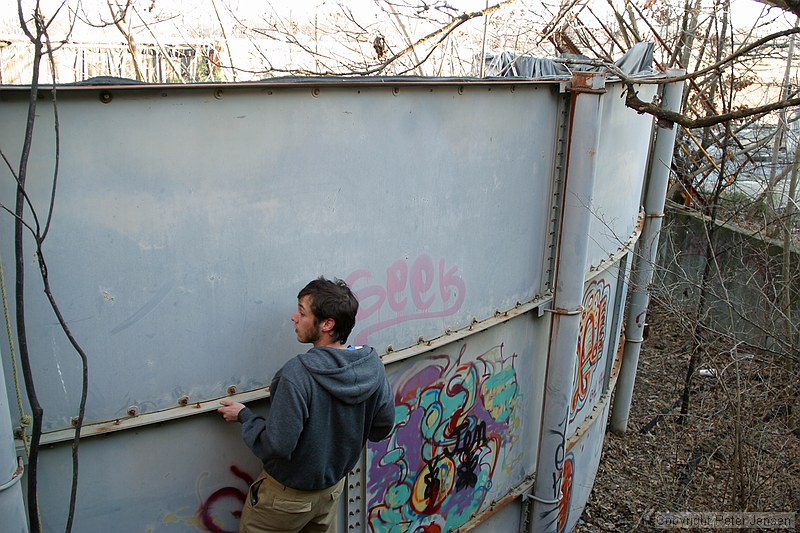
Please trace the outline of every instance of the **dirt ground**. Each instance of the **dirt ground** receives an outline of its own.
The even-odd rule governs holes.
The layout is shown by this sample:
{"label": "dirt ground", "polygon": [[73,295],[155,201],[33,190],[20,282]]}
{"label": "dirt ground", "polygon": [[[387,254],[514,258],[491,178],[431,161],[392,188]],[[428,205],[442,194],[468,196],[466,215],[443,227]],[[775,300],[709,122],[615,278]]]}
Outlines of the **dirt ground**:
{"label": "dirt ground", "polygon": [[611,531],[667,531],[656,527],[656,513],[725,511],[776,512],[797,512],[800,508],[800,419],[798,366],[780,358],[728,342],[708,332],[702,335],[700,365],[707,377],[696,373],[692,383],[689,410],[684,424],[680,423],[680,405],[690,354],[693,348],[692,325],[653,300],[648,317],[649,335],[642,348],[627,433],[621,436],[609,431],[606,437],[600,466],[590,499],[575,532],[580,533]]}

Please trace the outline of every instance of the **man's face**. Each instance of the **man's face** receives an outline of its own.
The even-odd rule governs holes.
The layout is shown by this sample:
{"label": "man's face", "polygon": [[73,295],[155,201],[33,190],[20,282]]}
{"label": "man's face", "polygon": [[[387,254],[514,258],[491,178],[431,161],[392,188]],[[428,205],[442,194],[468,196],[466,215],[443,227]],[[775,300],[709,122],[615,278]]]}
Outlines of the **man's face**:
{"label": "man's face", "polygon": [[321,337],[321,331],[320,326],[311,308],[311,296],[307,295],[298,300],[298,307],[291,319],[295,326],[295,331],[299,342],[304,343],[316,343]]}

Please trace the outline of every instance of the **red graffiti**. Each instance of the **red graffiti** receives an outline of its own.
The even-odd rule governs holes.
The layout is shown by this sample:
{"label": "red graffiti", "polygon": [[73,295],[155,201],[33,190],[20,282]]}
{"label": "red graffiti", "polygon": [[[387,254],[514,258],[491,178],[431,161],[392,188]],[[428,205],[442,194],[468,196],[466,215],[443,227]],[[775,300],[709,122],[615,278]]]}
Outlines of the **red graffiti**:
{"label": "red graffiti", "polygon": [[564,460],[563,475],[561,490],[561,497],[559,502],[557,524],[557,529],[558,533],[564,533],[569,516],[574,476],[574,456],[570,452]]}
{"label": "red graffiti", "polygon": [[[223,487],[210,495],[200,506],[197,512],[200,521],[207,530],[213,533],[238,533],[238,527],[234,530],[228,530],[218,523],[213,511],[215,506],[226,499],[231,499],[237,502],[235,511],[230,511],[231,515],[237,519],[241,518],[241,506],[245,503],[246,492],[236,487]],[[254,480],[252,476],[243,471],[233,464],[230,468],[231,472],[246,483],[248,487],[252,484]]]}
{"label": "red graffiti", "polygon": [[608,304],[610,299],[610,285],[601,279],[591,283],[584,295],[577,349],[577,360],[575,369],[574,388],[571,402],[570,423],[574,420],[577,414],[583,407],[588,397],[592,383],[592,375],[597,364],[602,358],[606,337]]}

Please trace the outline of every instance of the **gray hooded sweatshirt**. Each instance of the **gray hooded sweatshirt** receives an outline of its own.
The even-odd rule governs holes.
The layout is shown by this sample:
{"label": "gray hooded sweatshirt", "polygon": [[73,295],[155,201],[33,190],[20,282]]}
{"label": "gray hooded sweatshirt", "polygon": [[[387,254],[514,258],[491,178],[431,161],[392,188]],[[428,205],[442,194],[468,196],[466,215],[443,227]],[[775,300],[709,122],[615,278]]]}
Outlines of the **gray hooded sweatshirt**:
{"label": "gray hooded sweatshirt", "polygon": [[364,346],[354,349],[314,348],[289,360],[275,375],[270,386],[271,403],[268,417],[263,417],[246,408],[239,412],[243,439],[257,457],[261,459],[267,472],[276,480],[289,487],[300,490],[321,490],[332,486],[342,479],[355,465],[367,440],[378,441],[389,435],[394,423],[394,406],[393,395],[382,363],[373,347]]}

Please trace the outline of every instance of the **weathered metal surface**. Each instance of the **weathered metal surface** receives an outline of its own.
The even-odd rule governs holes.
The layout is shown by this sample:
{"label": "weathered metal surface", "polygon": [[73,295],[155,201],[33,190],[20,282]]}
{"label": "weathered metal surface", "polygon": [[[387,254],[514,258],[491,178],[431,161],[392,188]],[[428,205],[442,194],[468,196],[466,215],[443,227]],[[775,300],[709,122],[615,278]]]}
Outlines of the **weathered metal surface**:
{"label": "weathered metal surface", "polygon": [[0,522],[7,520],[8,527],[3,527],[3,531],[8,531],[9,533],[24,532],[25,516],[25,510],[20,482],[24,473],[24,466],[17,456],[12,435],[12,429],[8,397],[6,393],[6,387],[3,369],[0,365],[0,518]]}
{"label": "weathered metal surface", "polygon": [[[119,93],[106,105],[91,94],[71,92],[60,97],[61,159],[55,219],[45,247],[56,295],[92,361],[92,392],[87,407],[87,421],[116,420],[136,405],[140,414],[171,407],[184,395],[198,401],[224,396],[231,384],[243,391],[261,387],[296,348],[289,319],[299,285],[321,273],[347,278],[363,302],[354,341],[398,348],[462,327],[539,293],[544,252],[535,239],[548,208],[549,180],[531,179],[534,171],[552,166],[552,138],[541,133],[555,128],[552,88],[545,85],[520,87],[418,88],[324,88],[315,96],[310,87],[229,91],[219,100],[209,91],[132,91]],[[45,397],[45,432],[68,427],[77,405],[78,365],[53,319],[31,323],[32,350],[46,355],[34,362]],[[28,190],[35,206],[44,210],[49,195],[53,137],[47,104],[41,101]],[[29,265],[30,316],[51,316],[36,284],[37,267]],[[12,160],[19,151],[19,129],[5,127],[0,140]],[[3,124],[20,124],[24,107],[22,100],[2,106]],[[530,235],[510,252],[494,232],[501,219],[505,235]],[[2,199],[6,205],[14,183],[4,170]],[[11,258],[10,239],[3,238],[3,258]],[[523,110],[537,109],[535,121]]]}
{"label": "weathered metal surface", "polygon": [[532,527],[537,531],[558,532],[558,502],[561,497],[565,463],[565,446],[568,435],[570,409],[577,365],[576,352],[576,341],[581,335],[582,300],[585,271],[588,261],[589,223],[592,210],[592,197],[595,184],[603,102],[605,77],[599,74],[584,74],[575,78],[570,108],[570,137],[561,208],[559,239],[554,262],[554,307],[558,312],[553,314],[549,336],[541,424],[537,454],[537,473],[533,491],[534,501]]}
{"label": "weathered metal surface", "polygon": [[[525,528],[527,503],[513,495],[535,475],[551,314],[550,274],[552,234],[565,117],[558,83],[377,82],[264,83],[235,87],[138,87],[74,88],[58,93],[61,157],[53,224],[44,247],[55,296],[91,363],[86,432],[82,444],[76,530],[187,531],[233,531],[248,479],[258,474],[258,464],[241,442],[237,429],[212,412],[217,399],[231,396],[268,410],[266,385],[280,365],[304,347],[297,345],[289,319],[300,286],[320,274],[348,279],[362,302],[352,341],[375,345],[384,357],[396,393],[397,425],[388,439],[368,447],[363,468],[341,505],[340,531],[400,531],[412,524],[489,531]],[[629,249],[635,241],[651,121],[625,108],[613,83],[604,100],[589,237],[582,321],[589,321],[590,376],[577,395],[587,392],[565,435],[593,435],[583,448],[575,448],[574,483],[590,487],[596,465],[602,440],[599,417],[590,415],[608,389],[623,306]],[[63,530],[69,493],[71,419],[78,413],[79,365],[42,296],[36,263],[29,261],[27,293],[29,342],[45,420],[40,486],[45,531]],[[28,188],[35,209],[46,212],[53,165],[52,105],[44,98],[39,106]],[[26,104],[24,91],[0,89],[0,146],[11,161],[19,156]],[[7,266],[13,254],[11,217],[0,218],[0,255]],[[13,206],[14,180],[5,168],[0,169],[0,202]],[[589,490],[572,494],[569,509],[582,509]]]}

